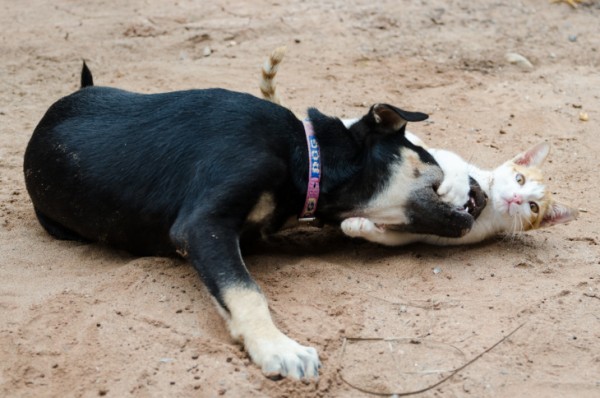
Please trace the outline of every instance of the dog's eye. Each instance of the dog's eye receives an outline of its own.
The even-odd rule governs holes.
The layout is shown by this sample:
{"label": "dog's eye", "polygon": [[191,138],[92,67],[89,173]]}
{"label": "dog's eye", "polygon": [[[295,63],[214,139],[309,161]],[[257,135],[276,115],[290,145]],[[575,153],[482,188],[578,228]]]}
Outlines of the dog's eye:
{"label": "dog's eye", "polygon": [[524,185],[525,181],[525,176],[523,174],[519,173],[517,174],[516,175],[516,180],[519,185]]}
{"label": "dog's eye", "polygon": [[529,202],[530,209],[533,213],[537,214],[539,211],[539,206],[534,202]]}

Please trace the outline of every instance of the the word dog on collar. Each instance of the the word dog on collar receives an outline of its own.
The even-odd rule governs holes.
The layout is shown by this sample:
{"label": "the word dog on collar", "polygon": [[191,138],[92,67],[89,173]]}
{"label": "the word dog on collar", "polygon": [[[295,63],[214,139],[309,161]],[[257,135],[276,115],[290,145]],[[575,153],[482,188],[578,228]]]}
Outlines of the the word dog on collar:
{"label": "the word dog on collar", "polygon": [[300,222],[307,222],[314,221],[320,190],[321,166],[320,151],[318,142],[315,136],[314,129],[311,122],[307,120],[303,121],[308,147],[309,168],[307,192],[304,207],[298,219]]}

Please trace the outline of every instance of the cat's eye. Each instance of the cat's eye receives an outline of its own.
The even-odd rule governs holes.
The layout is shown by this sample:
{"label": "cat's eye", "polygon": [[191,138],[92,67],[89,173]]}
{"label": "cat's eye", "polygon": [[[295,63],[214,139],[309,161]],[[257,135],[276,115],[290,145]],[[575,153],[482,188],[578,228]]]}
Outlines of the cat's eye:
{"label": "cat's eye", "polygon": [[516,175],[516,180],[519,185],[524,185],[525,181],[525,176],[523,174],[519,173],[517,174]]}
{"label": "cat's eye", "polygon": [[530,209],[531,211],[536,214],[539,212],[539,207],[535,202],[531,202],[529,203]]}

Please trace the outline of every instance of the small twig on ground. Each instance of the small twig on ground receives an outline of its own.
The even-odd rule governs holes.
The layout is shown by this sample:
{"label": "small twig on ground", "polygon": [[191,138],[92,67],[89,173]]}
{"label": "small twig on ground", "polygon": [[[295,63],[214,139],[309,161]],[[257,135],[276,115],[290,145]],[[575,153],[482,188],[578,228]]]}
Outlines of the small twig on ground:
{"label": "small twig on ground", "polygon": [[[452,300],[444,301],[440,300],[436,301],[434,299],[426,300],[418,300],[396,301],[390,300],[385,298],[374,295],[370,293],[365,293],[366,295],[379,300],[395,305],[401,305],[429,310],[438,309],[443,306],[444,308],[448,308],[457,307],[461,301],[467,301],[465,300]],[[427,304],[417,304],[417,301],[425,301]]]}
{"label": "small twig on ground", "polygon": [[600,295],[599,297],[597,294],[586,293],[583,293],[584,296],[592,298],[600,299]]}
{"label": "small twig on ground", "polygon": [[[378,396],[405,396],[422,393],[437,387],[442,384],[467,367],[508,339],[526,324],[526,322],[521,324],[494,344],[473,358],[456,369],[452,370],[450,374],[439,381],[429,386],[419,390],[407,392],[383,392],[373,391],[354,385],[343,377],[341,368],[339,371],[340,379],[350,387],[362,392],[365,393]],[[345,349],[348,338],[344,338],[340,359],[343,359]],[[357,339],[355,338],[351,340],[391,340],[389,339],[373,338]]]}

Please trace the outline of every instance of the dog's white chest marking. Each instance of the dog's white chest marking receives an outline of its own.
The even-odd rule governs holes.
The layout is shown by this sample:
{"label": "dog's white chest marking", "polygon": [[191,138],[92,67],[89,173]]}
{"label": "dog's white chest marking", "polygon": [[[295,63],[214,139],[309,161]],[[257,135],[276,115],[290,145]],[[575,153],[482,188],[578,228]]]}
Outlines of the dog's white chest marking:
{"label": "dog's white chest marking", "polygon": [[374,222],[388,223],[393,224],[404,224],[410,222],[407,218],[405,210],[411,193],[411,187],[416,186],[413,184],[425,171],[426,165],[420,160],[417,154],[410,150],[406,149],[402,149],[401,155],[402,161],[393,165],[390,171],[390,179],[382,191],[373,198],[367,206],[364,212],[365,216]]}
{"label": "dog's white chest marking", "polygon": [[272,193],[263,193],[260,197],[256,204],[247,217],[247,221],[255,223],[263,223],[273,212],[275,208],[275,203],[274,198]]}

